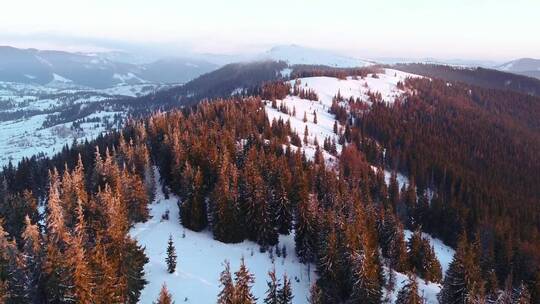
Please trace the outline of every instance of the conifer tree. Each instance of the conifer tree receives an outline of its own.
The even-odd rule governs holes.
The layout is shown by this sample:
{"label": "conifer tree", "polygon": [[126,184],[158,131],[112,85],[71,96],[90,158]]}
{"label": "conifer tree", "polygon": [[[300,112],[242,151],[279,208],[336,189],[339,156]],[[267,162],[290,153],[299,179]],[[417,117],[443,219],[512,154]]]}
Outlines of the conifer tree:
{"label": "conifer tree", "polygon": [[374,252],[367,251],[354,252],[351,254],[352,276],[352,291],[350,300],[354,303],[359,303],[376,304],[381,303],[382,293],[380,283],[380,279],[376,263]]}
{"label": "conifer tree", "polygon": [[41,236],[38,226],[36,224],[32,224],[30,219],[27,215],[25,218],[25,229],[22,234],[23,245],[22,248],[22,258],[24,266],[25,280],[25,292],[28,296],[29,301],[32,303],[37,303],[39,299],[38,290],[39,279],[41,274],[42,256],[41,245],[42,247]]}
{"label": "conifer tree", "polygon": [[311,304],[323,304],[322,292],[319,287],[315,282],[311,287],[310,290],[310,295],[308,299],[308,303]]}
{"label": "conifer tree", "polygon": [[174,273],[176,268],[176,258],[177,260],[176,252],[173,241],[172,236],[171,234],[169,237],[167,249],[167,255],[166,259],[167,267],[167,271],[170,273]]}
{"label": "conifer tree", "polygon": [[389,200],[393,210],[397,211],[397,209],[399,202],[400,198],[399,191],[399,185],[397,179],[397,174],[393,171],[390,177],[388,193],[389,195]]}
{"label": "conifer tree", "polygon": [[275,207],[276,211],[276,218],[278,230],[279,233],[287,235],[289,234],[292,228],[292,219],[293,215],[292,206],[288,196],[288,193],[286,187],[286,182],[284,176],[288,174],[288,169],[284,166],[277,175],[277,183],[275,193],[274,192],[275,197],[274,201],[277,206]]}
{"label": "conifer tree", "polygon": [[220,277],[220,285],[222,289],[218,295],[217,304],[235,304],[235,297],[236,291],[230,270],[230,265],[227,259],[224,263],[225,269],[221,272]]}
{"label": "conifer tree", "polygon": [[228,154],[224,153],[221,157],[220,166],[217,182],[211,196],[211,211],[212,216],[211,220],[212,230],[215,239],[227,243],[235,243],[244,240],[244,232],[241,228],[243,221],[248,219],[240,217],[239,195],[237,190],[238,186],[238,172],[236,166],[228,160]]}
{"label": "conifer tree", "polygon": [[28,303],[28,296],[26,293],[26,286],[24,269],[24,265],[14,240],[10,240],[9,234],[3,229],[3,220],[0,220],[0,282],[4,291],[3,297],[6,301],[6,303],[12,303],[19,304]]}
{"label": "conifer tree", "polygon": [[166,285],[164,282],[163,284],[159,294],[158,298],[154,304],[173,304],[172,296],[168,290]]}
{"label": "conifer tree", "polygon": [[75,227],[74,236],[70,240],[68,254],[71,261],[67,261],[73,269],[73,274],[74,292],[78,302],[83,303],[90,303],[93,299],[92,289],[93,289],[92,275],[86,252],[86,228],[83,211],[82,203],[79,199],[77,209],[77,223]]}
{"label": "conifer tree", "polygon": [[314,109],[313,114],[314,115],[313,122],[315,124],[317,124],[317,114],[315,110]]}
{"label": "conifer tree", "polygon": [[286,274],[284,274],[283,279],[283,285],[280,290],[279,288],[278,295],[278,304],[292,304],[292,300],[294,297],[292,292],[290,279],[288,278]]}
{"label": "conifer tree", "polygon": [[438,296],[438,298],[441,304],[465,303],[469,299],[473,299],[477,296],[473,293],[479,290],[479,286],[483,286],[480,275],[479,266],[479,262],[476,257],[476,253],[472,252],[467,240],[467,237],[464,233],[460,238],[456,251],[444,278],[441,291]]}
{"label": "conifer tree", "polygon": [[521,283],[515,290],[513,296],[513,303],[518,304],[527,304],[532,303],[531,300],[531,296],[526,285],[522,282]]}
{"label": "conifer tree", "polygon": [[194,175],[191,194],[187,199],[190,203],[189,202],[188,206],[191,210],[189,211],[191,223],[190,225],[192,230],[196,231],[200,231],[207,227],[207,217],[206,206],[204,200],[203,189],[204,185],[203,174],[200,168],[197,168]]}
{"label": "conifer tree", "polygon": [[403,229],[397,218],[390,211],[388,212],[383,211],[378,225],[380,245],[383,257],[387,258],[389,261],[390,267],[400,272],[402,272],[408,269],[407,252]]}
{"label": "conifer tree", "polygon": [[272,270],[268,272],[269,278],[270,279],[267,283],[268,288],[266,292],[266,296],[264,300],[264,304],[279,304],[278,292],[279,292],[280,285],[281,285],[279,281],[276,277],[275,269]]}
{"label": "conifer tree", "polygon": [[243,257],[241,260],[240,268],[235,274],[235,304],[252,304],[256,303],[257,298],[252,294],[251,289],[255,281],[254,277],[249,271],[246,266]]}
{"label": "conifer tree", "polygon": [[410,267],[416,270],[420,276],[426,280],[439,283],[442,278],[442,273],[441,266],[428,239],[422,237],[421,231],[418,228],[412,235],[408,242],[408,250]]}
{"label": "conifer tree", "polygon": [[422,304],[423,301],[418,292],[418,285],[416,281],[416,276],[412,275],[409,275],[407,283],[404,285],[398,293],[396,304]]}
{"label": "conifer tree", "polygon": [[316,214],[318,206],[316,196],[312,195],[308,195],[307,199],[302,199],[298,204],[296,210],[295,235],[295,250],[301,262],[313,262],[315,258],[317,245]]}
{"label": "conifer tree", "polygon": [[45,278],[45,290],[48,301],[55,303],[72,302],[76,301],[73,279],[73,268],[65,261],[69,261],[67,254],[68,245],[70,241],[68,232],[64,222],[64,212],[61,205],[60,196],[60,182],[57,171],[55,170],[50,175],[50,182],[48,200],[47,204],[48,212],[46,221],[47,227],[46,252],[43,266],[43,270]]}

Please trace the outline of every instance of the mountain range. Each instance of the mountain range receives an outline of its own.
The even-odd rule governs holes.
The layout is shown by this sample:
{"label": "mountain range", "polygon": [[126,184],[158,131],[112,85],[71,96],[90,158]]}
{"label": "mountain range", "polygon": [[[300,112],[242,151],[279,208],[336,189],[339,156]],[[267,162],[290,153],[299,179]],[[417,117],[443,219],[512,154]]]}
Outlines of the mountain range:
{"label": "mountain range", "polygon": [[540,60],[531,58],[522,58],[515,60],[511,61],[496,67],[499,70],[517,74],[523,75],[540,79]]}
{"label": "mountain range", "polygon": [[44,85],[61,85],[67,87],[86,87],[96,89],[110,88],[118,85],[152,83],[184,83],[200,75],[215,70],[218,66],[209,62],[195,59],[175,58],[163,59],[148,63],[132,63],[113,60],[101,54],[72,53],[61,51],[54,51],[31,49],[20,49],[2,45],[0,49],[0,81]]}

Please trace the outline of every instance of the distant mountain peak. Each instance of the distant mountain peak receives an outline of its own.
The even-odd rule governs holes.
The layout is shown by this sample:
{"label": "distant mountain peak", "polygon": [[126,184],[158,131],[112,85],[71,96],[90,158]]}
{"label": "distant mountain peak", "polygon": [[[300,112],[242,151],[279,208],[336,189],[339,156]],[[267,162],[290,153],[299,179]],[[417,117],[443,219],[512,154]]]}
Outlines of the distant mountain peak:
{"label": "distant mountain peak", "polygon": [[514,60],[510,61],[496,67],[495,68],[499,70],[517,74],[523,75],[540,79],[540,59],[528,58],[521,58]]}
{"label": "distant mountain peak", "polygon": [[339,54],[339,53],[333,51],[306,47],[295,44],[289,44],[285,45],[278,45],[273,47],[259,56],[259,59],[268,59],[287,62],[292,65],[297,64],[319,65],[323,65],[335,67],[360,67],[374,64],[372,62]]}

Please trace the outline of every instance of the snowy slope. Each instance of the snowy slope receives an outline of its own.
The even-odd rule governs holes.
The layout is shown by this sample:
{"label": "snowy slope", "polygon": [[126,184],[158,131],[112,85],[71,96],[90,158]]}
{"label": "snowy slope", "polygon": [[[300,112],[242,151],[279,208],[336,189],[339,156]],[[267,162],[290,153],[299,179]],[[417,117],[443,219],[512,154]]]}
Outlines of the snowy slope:
{"label": "snowy slope", "polygon": [[[363,79],[350,77],[344,80],[332,77],[315,77],[299,78],[300,86],[305,89],[310,89],[316,92],[319,98],[317,101],[302,99],[296,96],[289,95],[285,99],[276,101],[278,109],[271,108],[271,101],[266,102],[265,109],[270,122],[274,119],[278,120],[280,118],[285,122],[289,120],[292,128],[303,139],[305,127],[308,126],[308,132],[309,146],[301,148],[306,152],[306,156],[312,157],[315,151],[314,144],[316,138],[321,147],[326,137],[337,140],[338,142],[338,137],[333,131],[335,119],[333,115],[329,113],[333,97],[340,93],[346,100],[350,97],[357,98],[367,101],[368,97],[367,92],[377,93],[381,93],[382,97],[385,102],[392,103],[405,92],[397,88],[397,83],[404,80],[409,77],[422,77],[417,75],[407,73],[391,69],[385,69],[375,77],[371,75]],[[283,113],[278,110],[281,105],[285,105],[292,113],[294,108],[297,111],[295,116]],[[334,157],[324,152],[325,159],[331,163],[335,161]],[[405,184],[405,178],[400,175],[400,185]],[[317,116],[317,124],[314,123],[314,111]],[[338,143],[337,148],[338,153],[341,151],[342,147]],[[307,118],[307,122],[303,121],[304,113],[306,113]],[[289,82],[294,86],[296,79]]]}
{"label": "snowy slope", "polygon": [[[438,304],[437,295],[440,291],[442,286],[439,284],[425,281],[417,277],[417,282],[419,290],[419,295],[424,299],[426,304]],[[400,289],[408,283],[408,278],[405,274],[394,271],[395,279],[395,288],[391,291],[385,289],[383,292],[383,298],[388,298],[390,301],[390,303],[395,303]],[[389,269],[385,268],[385,276],[388,277],[388,270]]]}
{"label": "snowy slope", "polygon": [[374,64],[373,62],[340,55],[330,51],[304,47],[296,45],[283,45],[274,47],[260,56],[260,59],[269,59],[279,61],[285,61],[292,65],[298,64],[315,65],[323,65],[335,67],[361,67]]}
{"label": "snowy slope", "polygon": [[[370,74],[368,77],[355,79],[349,76],[346,80],[342,80],[332,77],[318,77],[300,78],[303,87],[313,89],[319,95],[319,99],[326,105],[331,106],[332,98],[339,92],[345,98],[353,97],[354,98],[360,98],[367,102],[368,97],[367,92],[377,93],[381,93],[382,97],[384,101],[390,103],[394,102],[397,97],[401,96],[405,92],[397,88],[398,82],[402,82],[409,77],[414,78],[423,78],[421,76],[392,69],[384,69],[382,73],[377,73],[377,79]],[[290,84],[294,84],[293,80]]]}
{"label": "snowy slope", "polygon": [[[436,255],[441,265],[443,276],[446,272],[452,260],[455,253],[455,250],[448,246],[443,243],[441,239],[435,238],[430,235],[426,233],[422,233],[423,238],[428,239],[433,247]],[[413,232],[409,230],[404,230],[405,236],[406,241],[411,237]]]}
{"label": "snowy slope", "polygon": [[[28,157],[41,152],[51,155],[59,151],[64,145],[72,143],[74,139],[82,140],[95,138],[103,132],[111,130],[110,126],[118,127],[113,115],[126,117],[128,108],[124,111],[114,111],[101,107],[92,107],[93,104],[101,103],[107,100],[139,96],[167,88],[174,85],[148,84],[124,85],[99,90],[74,86],[69,80],[55,74],[54,84],[47,86],[8,82],[0,82],[0,167],[6,165],[10,160],[15,164],[24,157]],[[80,110],[91,108],[96,110],[85,112],[74,119],[64,113],[73,113],[77,108],[80,104]],[[68,117],[64,120],[57,120],[58,116]],[[82,119],[92,119],[92,122],[83,122]],[[72,120],[77,120],[75,126]]]}
{"label": "snowy slope", "polygon": [[[262,299],[267,288],[266,281],[268,277],[267,272],[275,266],[278,277],[282,277],[283,273],[287,273],[291,280],[293,292],[295,296],[293,303],[306,303],[311,284],[316,281],[315,267],[311,266],[311,273],[308,272],[308,266],[300,263],[294,254],[294,235],[280,236],[280,246],[286,246],[287,258],[274,256],[275,262],[269,257],[269,253],[259,253],[259,245],[248,241],[238,244],[227,244],[214,240],[210,232],[194,232],[183,228],[179,222],[178,199],[172,195],[169,199],[165,199],[159,182],[157,182],[156,198],[150,207],[152,219],[144,223],[136,224],[129,233],[142,245],[146,247],[145,252],[150,261],[145,266],[145,277],[149,282],[142,292],[140,303],[151,303],[157,298],[161,285],[165,282],[176,303],[215,303],[220,290],[219,281],[219,274],[224,268],[222,264],[225,260],[231,261],[231,272],[238,270],[241,257],[245,257],[245,262],[250,271],[255,275],[256,280],[252,290],[255,296],[259,298],[258,303],[262,303]],[[172,235],[178,257],[177,271],[172,274],[168,274],[165,261],[168,236]],[[165,220],[160,219],[167,209],[170,213],[170,220]],[[159,181],[159,175],[156,169],[156,177]]]}

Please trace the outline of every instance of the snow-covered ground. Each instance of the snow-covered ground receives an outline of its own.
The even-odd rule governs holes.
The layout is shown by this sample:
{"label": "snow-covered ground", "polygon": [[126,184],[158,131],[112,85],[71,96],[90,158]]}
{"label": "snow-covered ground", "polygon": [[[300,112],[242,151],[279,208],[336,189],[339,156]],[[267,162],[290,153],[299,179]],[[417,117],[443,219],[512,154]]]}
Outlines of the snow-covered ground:
{"label": "snow-covered ground", "polygon": [[[304,99],[290,95],[282,100],[276,101],[278,109],[271,108],[271,102],[267,100],[265,109],[270,122],[274,119],[278,120],[280,118],[285,122],[289,120],[292,128],[303,140],[305,127],[308,126],[308,145],[302,147],[308,157],[312,157],[315,152],[314,143],[316,138],[321,148],[326,138],[334,139],[337,143],[339,137],[333,131],[335,120],[334,115],[329,113],[333,98],[339,93],[344,99],[353,98],[359,98],[364,101],[368,100],[368,92],[381,93],[384,102],[392,103],[405,92],[397,87],[398,82],[403,81],[409,77],[422,77],[417,75],[390,69],[384,69],[376,77],[370,76],[363,78],[349,77],[343,80],[332,77],[311,77],[295,79],[290,81],[293,87],[296,81],[300,81],[300,87],[304,89],[310,89],[317,93],[319,100],[315,101]],[[292,114],[295,109],[296,115],[289,115],[277,110],[284,104]],[[324,151],[325,160],[332,162],[336,159]],[[406,183],[406,178],[400,175],[400,187]],[[341,152],[342,146],[337,144],[337,153]],[[317,124],[314,123],[314,111],[317,116]],[[302,121],[306,113],[307,122]]]}
{"label": "snow-covered ground", "polygon": [[114,114],[122,114],[119,112],[107,112],[105,111],[92,114],[86,118],[99,118],[101,122],[89,122],[80,124],[80,129],[75,130],[71,128],[74,122],[65,123],[46,128],[42,127],[47,115],[37,115],[12,121],[0,122],[0,166],[7,165],[10,160],[14,165],[24,157],[30,157],[37,154],[42,153],[46,155],[52,155],[59,152],[67,144],[71,144],[75,138],[80,142],[86,140],[91,140],[106,131],[108,131],[104,122],[112,121]]}
{"label": "snow-covered ground", "polygon": [[[28,157],[42,152],[47,155],[51,155],[61,150],[64,145],[72,143],[74,139],[81,141],[86,139],[90,140],[102,133],[110,130],[110,126],[114,124],[114,114],[124,117],[128,114],[121,111],[99,110],[81,118],[93,119],[93,122],[77,122],[77,127],[72,129],[73,121],[62,121],[53,125],[49,122],[55,121],[54,116],[61,114],[63,110],[70,109],[75,105],[82,105],[81,109],[94,103],[99,103],[109,99],[129,97],[135,97],[166,88],[173,85],[146,84],[122,85],[99,90],[70,86],[46,86],[6,82],[0,82],[0,167],[7,165],[10,160],[15,164],[24,157]],[[70,84],[67,80],[54,76],[57,83]]]}
{"label": "snow-covered ground", "polygon": [[[443,243],[441,239],[435,238],[430,235],[426,233],[422,233],[423,238],[428,239],[433,247],[438,260],[439,260],[444,276],[452,260],[455,253],[455,250],[448,246]],[[408,240],[411,236],[413,232],[409,230],[404,230],[405,235],[405,239]]]}
{"label": "snow-covered ground", "polygon": [[260,55],[260,59],[268,59],[285,61],[292,65],[297,64],[303,64],[324,65],[334,67],[361,67],[375,64],[372,61],[355,58],[343,55],[330,51],[299,46],[297,45],[282,45],[274,47],[268,51]]}
{"label": "snow-covered ground", "polygon": [[[397,87],[398,82],[402,82],[409,77],[414,78],[421,78],[421,76],[392,69],[383,69],[383,73],[377,73],[375,78],[372,74],[364,78],[358,77],[349,77],[343,80],[333,77],[316,77],[300,78],[301,83],[303,88],[309,88],[315,91],[318,95],[321,102],[329,107],[332,103],[332,99],[339,92],[341,96],[347,99],[351,97],[355,98],[359,98],[364,101],[368,101],[368,92],[377,93],[381,93],[382,97],[384,101],[390,103],[394,102],[396,98],[400,97],[405,92]],[[294,80],[292,80],[290,85],[294,85]]]}
{"label": "snow-covered ground", "polygon": [[[436,255],[441,265],[444,274],[448,268],[452,260],[455,251],[451,248],[447,246],[440,240],[431,236],[430,234],[422,233],[423,237],[428,239],[433,247]],[[427,304],[438,304],[437,295],[440,291],[443,285],[431,282],[427,282],[420,278],[417,278],[417,282],[419,289],[419,293],[425,300]],[[399,291],[408,281],[407,275],[394,271],[395,277],[395,289],[390,293],[385,289],[385,295],[390,299],[391,303],[395,303]],[[405,230],[405,237],[407,241],[413,233],[409,230]],[[388,269],[385,267],[385,274],[388,278]]]}
{"label": "snow-covered ground", "polygon": [[[267,287],[268,271],[275,267],[278,277],[286,273],[291,280],[294,296],[293,303],[307,303],[310,286],[316,281],[315,267],[311,266],[308,273],[308,266],[299,262],[294,251],[294,235],[280,236],[280,247],[286,246],[287,258],[277,257],[274,253],[274,261],[270,258],[269,253],[260,253],[258,244],[248,241],[238,244],[227,244],[214,240],[210,232],[195,232],[185,229],[179,222],[178,199],[173,196],[166,200],[157,181],[156,197],[150,208],[152,218],[145,223],[136,224],[130,231],[130,235],[136,239],[141,245],[146,247],[145,252],[149,260],[145,267],[145,277],[149,282],[142,292],[140,303],[152,303],[157,297],[162,284],[166,283],[176,303],[215,303],[220,290],[219,281],[219,275],[224,268],[222,263],[227,259],[231,264],[231,272],[238,270],[241,258],[244,257],[247,267],[255,276],[255,283],[252,289],[255,296],[259,298],[258,303],[262,303]],[[176,273],[168,274],[165,260],[168,235],[172,235],[178,257]],[[162,220],[162,216],[168,210],[170,214],[169,220]]]}
{"label": "snow-covered ground", "polygon": [[[442,286],[439,284],[425,281],[417,277],[417,282],[419,290],[419,295],[424,298],[427,304],[438,304],[437,295],[440,291]],[[402,287],[407,284],[409,278],[405,274],[394,271],[395,277],[395,285],[394,289],[390,292],[385,289],[383,293],[383,298],[388,298],[391,303],[395,303],[399,292]],[[388,270],[389,269],[385,268],[385,276],[388,277]]]}

